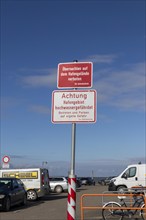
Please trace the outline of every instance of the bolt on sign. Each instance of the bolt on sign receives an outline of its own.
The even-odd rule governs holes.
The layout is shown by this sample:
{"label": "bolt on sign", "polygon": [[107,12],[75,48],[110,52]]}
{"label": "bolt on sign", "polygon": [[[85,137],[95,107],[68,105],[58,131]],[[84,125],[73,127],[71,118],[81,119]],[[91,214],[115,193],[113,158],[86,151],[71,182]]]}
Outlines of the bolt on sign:
{"label": "bolt on sign", "polygon": [[92,62],[74,62],[70,63],[62,63],[58,64],[57,85],[58,88],[91,88],[92,86],[93,65]]}
{"label": "bolt on sign", "polygon": [[68,122],[77,123],[75,122],[82,123],[88,122],[92,123],[96,122],[96,90],[71,90],[59,91],[57,90],[52,92],[52,122],[55,123],[64,123]]}

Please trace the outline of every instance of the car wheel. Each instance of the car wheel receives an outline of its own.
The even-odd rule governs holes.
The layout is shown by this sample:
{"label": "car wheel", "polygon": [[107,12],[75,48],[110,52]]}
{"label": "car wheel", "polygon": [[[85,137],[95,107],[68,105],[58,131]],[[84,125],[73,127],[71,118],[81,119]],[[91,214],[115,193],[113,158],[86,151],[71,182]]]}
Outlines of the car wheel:
{"label": "car wheel", "polygon": [[4,208],[4,212],[5,210],[6,212],[10,210],[11,204],[10,198],[8,196],[5,200]]}
{"label": "car wheel", "polygon": [[29,190],[27,193],[27,200],[33,200],[33,201],[37,199],[37,192],[36,194],[35,190]]}
{"label": "car wheel", "polygon": [[63,192],[63,188],[62,187],[58,185],[58,186],[55,187],[55,192],[58,193],[62,193]]}
{"label": "car wheel", "polygon": [[124,193],[125,192],[127,188],[124,186],[119,186],[117,189],[118,192],[120,193]]}

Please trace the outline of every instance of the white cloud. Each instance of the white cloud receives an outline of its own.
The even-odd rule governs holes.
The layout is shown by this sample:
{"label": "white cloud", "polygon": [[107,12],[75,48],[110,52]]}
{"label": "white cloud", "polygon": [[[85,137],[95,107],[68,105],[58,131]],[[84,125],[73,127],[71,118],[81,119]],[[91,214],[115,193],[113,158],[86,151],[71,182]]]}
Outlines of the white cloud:
{"label": "white cloud", "polygon": [[107,73],[106,71],[102,72],[102,70],[98,71],[94,74],[99,76],[94,83],[94,88],[97,89],[98,95],[98,102],[108,105],[125,109],[144,110],[145,110],[145,95],[146,83],[145,68],[145,64],[143,63],[139,63],[128,67],[124,70],[120,70],[114,71],[107,69]]}
{"label": "white cloud", "polygon": [[37,113],[44,114],[49,114],[50,113],[49,108],[49,107],[41,105],[31,105],[29,108],[29,110]]}
{"label": "white cloud", "polygon": [[21,79],[21,80],[24,86],[33,87],[46,87],[51,88],[55,85],[57,85],[57,72],[56,68],[52,69],[53,68],[49,69],[37,70],[32,70],[37,73],[35,76],[34,74],[32,75],[23,76]]}
{"label": "white cloud", "polygon": [[[24,73],[27,74],[27,75],[22,77],[21,80],[23,84],[24,85],[30,87],[49,87],[57,86],[57,68],[39,69],[26,69],[22,68],[24,69],[19,69],[19,71]],[[117,57],[117,55],[111,54],[96,54],[88,57],[80,61],[85,61],[83,62],[89,61],[95,63],[99,63],[110,64],[115,61],[115,60]],[[28,75],[29,73],[31,75]]]}
{"label": "white cloud", "polygon": [[[99,70],[96,70],[96,65],[95,67],[93,76],[94,80],[93,84],[95,89],[97,90],[98,98],[98,103],[102,103],[109,106],[109,105],[118,108],[128,110],[128,109],[141,111],[145,111],[145,92],[146,88],[145,71],[145,62],[141,63],[138,63],[131,65],[124,66],[122,70],[119,69],[115,70],[115,67],[110,66],[110,68],[103,68]],[[25,86],[33,88],[46,87],[50,88],[57,87],[57,68],[49,68],[51,69],[29,70],[22,70],[31,73],[31,75],[23,76],[22,81]],[[99,54],[90,56],[83,61],[91,61],[94,63],[99,63],[110,64],[116,60],[117,55],[112,54],[98,55]]]}
{"label": "white cloud", "polygon": [[[128,165],[133,164],[138,164],[139,162],[144,163],[146,163],[146,158],[142,157],[135,157],[131,158],[124,158],[120,160],[119,159],[109,158],[97,158],[97,160],[92,160],[76,161],[75,170],[76,175],[79,176],[91,176],[93,173],[95,177],[108,176],[115,176],[122,172]],[[30,156],[9,155],[11,159],[11,166],[15,168],[19,168],[38,167],[42,167],[42,161],[43,161],[32,158],[30,158]],[[70,170],[70,162],[68,161],[47,161],[49,162],[45,165],[49,170],[50,176],[55,176],[59,175],[59,176],[63,175],[67,176]]]}
{"label": "white cloud", "polygon": [[81,61],[85,61],[83,62],[88,61],[95,63],[99,63],[110,64],[114,62],[115,60],[116,58],[117,60],[117,55],[113,54],[94,54],[96,55],[91,55],[89,56],[83,60]]}

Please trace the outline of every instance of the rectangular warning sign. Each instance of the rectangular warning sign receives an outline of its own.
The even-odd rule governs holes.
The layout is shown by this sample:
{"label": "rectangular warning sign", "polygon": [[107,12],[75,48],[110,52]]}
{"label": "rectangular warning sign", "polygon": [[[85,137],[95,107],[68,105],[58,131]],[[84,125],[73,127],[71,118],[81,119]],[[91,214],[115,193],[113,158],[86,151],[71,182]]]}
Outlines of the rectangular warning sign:
{"label": "rectangular warning sign", "polygon": [[92,83],[93,67],[92,62],[74,62],[70,63],[62,63],[58,64],[58,72],[57,77],[58,75],[57,82],[57,87],[60,88],[90,88],[92,87]]}
{"label": "rectangular warning sign", "polygon": [[88,122],[92,123],[96,122],[96,90],[77,90],[71,91],[73,90],[57,91],[57,90],[52,92],[52,122],[55,123],[75,122],[79,122],[83,123]]}

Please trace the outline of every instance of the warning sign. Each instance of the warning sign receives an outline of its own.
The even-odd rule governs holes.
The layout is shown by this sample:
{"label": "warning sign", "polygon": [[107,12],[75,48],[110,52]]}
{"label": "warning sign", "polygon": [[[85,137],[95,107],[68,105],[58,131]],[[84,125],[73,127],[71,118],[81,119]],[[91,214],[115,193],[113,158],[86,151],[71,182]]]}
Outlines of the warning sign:
{"label": "warning sign", "polygon": [[62,63],[58,64],[58,75],[57,84],[58,88],[91,88],[92,86],[92,81],[93,69],[92,65],[93,66],[91,62],[76,62],[78,63],[73,62],[71,63]]}
{"label": "warning sign", "polygon": [[85,122],[89,122],[93,123],[96,122],[96,90],[73,90],[75,91],[70,90],[60,91],[57,90],[52,92],[52,122],[55,123],[75,122],[79,122],[83,123]]}

